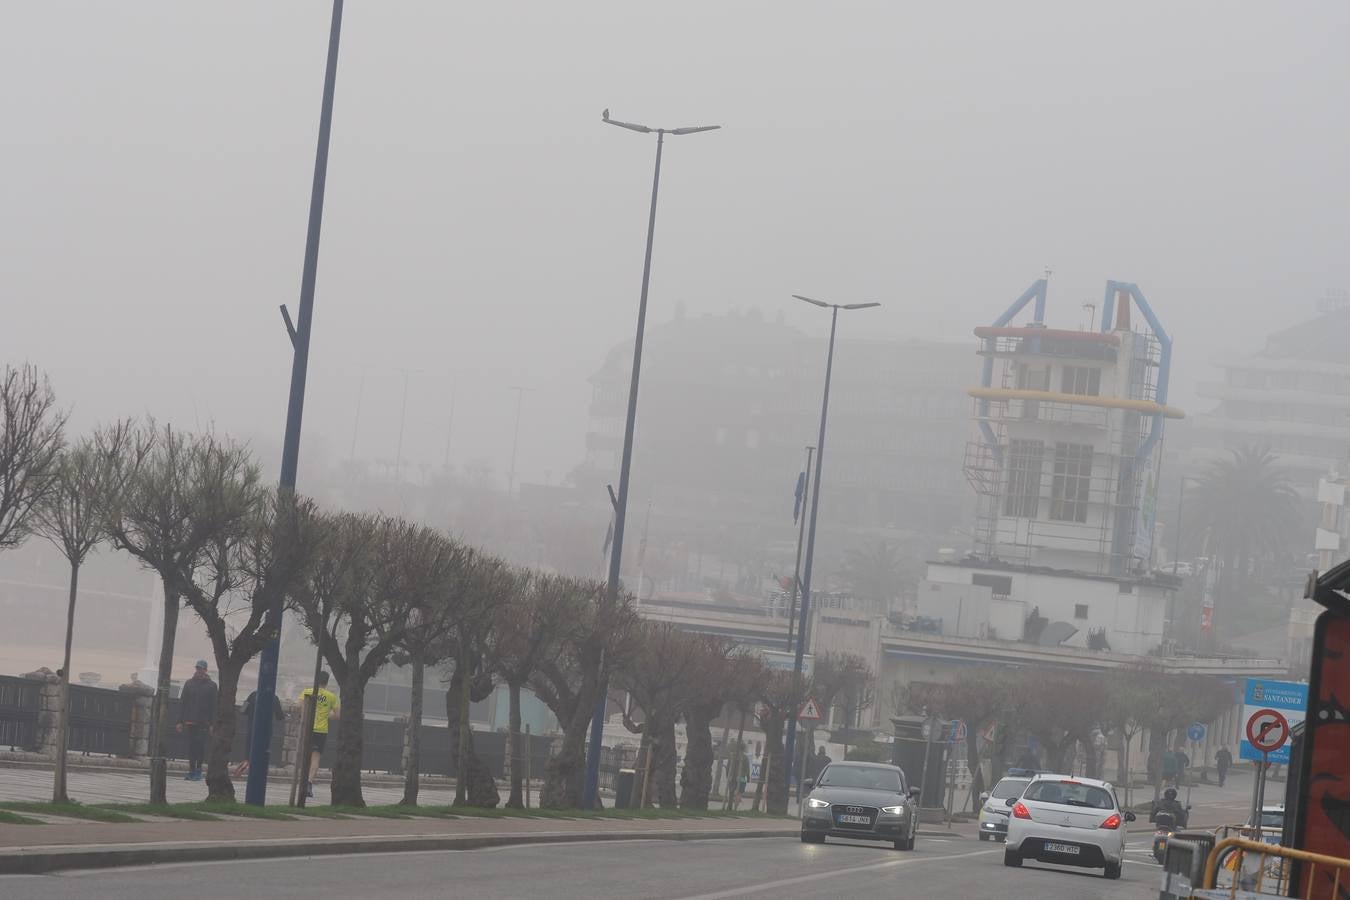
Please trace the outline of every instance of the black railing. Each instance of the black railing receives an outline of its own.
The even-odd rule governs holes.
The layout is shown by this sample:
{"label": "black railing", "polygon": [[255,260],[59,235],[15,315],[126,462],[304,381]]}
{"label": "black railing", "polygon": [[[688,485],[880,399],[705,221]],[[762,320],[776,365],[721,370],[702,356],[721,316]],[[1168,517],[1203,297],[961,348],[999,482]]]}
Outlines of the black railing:
{"label": "black railing", "polygon": [[71,684],[70,688],[69,728],[67,746],[69,751],[90,754],[125,756],[130,753],[130,727],[132,696],[113,690]]}
{"label": "black railing", "polygon": [[10,676],[0,676],[0,746],[6,746],[13,751],[33,751],[37,749],[37,722],[42,682]]}

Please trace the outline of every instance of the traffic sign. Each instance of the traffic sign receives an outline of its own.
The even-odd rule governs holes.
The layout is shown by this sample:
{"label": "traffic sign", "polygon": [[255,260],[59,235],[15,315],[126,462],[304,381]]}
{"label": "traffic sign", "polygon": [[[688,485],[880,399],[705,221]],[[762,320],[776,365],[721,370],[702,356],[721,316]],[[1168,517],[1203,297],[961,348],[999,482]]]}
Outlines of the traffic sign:
{"label": "traffic sign", "polygon": [[1246,728],[1247,739],[1255,749],[1265,754],[1273,753],[1283,747],[1290,735],[1290,726],[1283,714],[1273,709],[1262,709],[1252,714],[1247,721]]}
{"label": "traffic sign", "polygon": [[798,713],[797,719],[800,721],[820,721],[823,717],[816,701],[813,697],[809,697]]}
{"label": "traffic sign", "polygon": [[1194,742],[1203,741],[1207,730],[1204,724],[1196,722],[1189,726],[1187,730],[1187,735],[1190,740]]}
{"label": "traffic sign", "polygon": [[950,732],[950,741],[953,743],[958,743],[965,740],[967,736],[966,724],[963,720],[958,719],[953,721]]}
{"label": "traffic sign", "polygon": [[[1254,714],[1263,710],[1272,709],[1279,712],[1291,728],[1304,720],[1308,703],[1308,687],[1306,683],[1248,679],[1245,685],[1242,722],[1246,722]],[[1264,761],[1284,765],[1289,765],[1291,748],[1288,742],[1273,752],[1264,753],[1244,736],[1240,743],[1239,755],[1241,759],[1258,762]]]}

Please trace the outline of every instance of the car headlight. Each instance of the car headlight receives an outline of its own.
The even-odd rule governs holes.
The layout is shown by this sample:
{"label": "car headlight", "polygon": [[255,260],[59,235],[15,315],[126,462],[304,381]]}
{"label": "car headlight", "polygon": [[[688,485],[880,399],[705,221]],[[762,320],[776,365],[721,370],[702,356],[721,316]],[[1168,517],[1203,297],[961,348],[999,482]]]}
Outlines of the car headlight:
{"label": "car headlight", "polygon": [[830,806],[830,802],[815,798],[808,798],[806,804],[808,808],[817,809],[822,809]]}
{"label": "car headlight", "polygon": [[982,811],[992,814],[994,814],[996,811],[994,807],[990,805],[985,805]]}
{"label": "car headlight", "polygon": [[893,815],[903,815],[906,809],[902,806],[890,806],[888,807],[883,807],[881,810],[882,813]]}

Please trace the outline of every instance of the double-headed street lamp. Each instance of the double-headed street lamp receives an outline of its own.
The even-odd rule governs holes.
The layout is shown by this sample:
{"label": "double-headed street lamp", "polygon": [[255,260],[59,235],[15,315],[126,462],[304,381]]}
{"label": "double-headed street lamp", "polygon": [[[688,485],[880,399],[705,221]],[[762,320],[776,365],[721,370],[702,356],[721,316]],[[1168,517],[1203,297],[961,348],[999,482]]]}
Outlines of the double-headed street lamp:
{"label": "double-headed street lamp", "polygon": [[[825,453],[825,441],[834,349],[838,312],[842,309],[847,311],[878,307],[881,303],[834,304],[794,294],[794,298],[831,311],[831,328],[827,354],[827,363],[815,463],[815,487],[812,495],[805,561],[794,664],[794,685],[800,685],[804,660],[809,613],[814,553],[823,461]],[[794,709],[788,723],[785,745],[785,755],[788,767],[785,785],[790,786],[796,765],[795,742],[798,710]]]}
{"label": "double-headed street lamp", "polygon": [[[658,128],[611,119],[607,108],[601,115],[605,123],[644,134],[656,133],[658,137],[641,287],[618,493],[614,501],[614,529],[610,553],[606,601],[612,605],[617,603],[628,494],[641,361],[643,345],[663,144],[665,135],[681,136],[720,129],[718,125],[684,127],[672,129]],[[602,660],[599,693],[592,719],[582,802],[583,808],[592,808],[597,798],[601,747],[607,695],[607,674]]]}

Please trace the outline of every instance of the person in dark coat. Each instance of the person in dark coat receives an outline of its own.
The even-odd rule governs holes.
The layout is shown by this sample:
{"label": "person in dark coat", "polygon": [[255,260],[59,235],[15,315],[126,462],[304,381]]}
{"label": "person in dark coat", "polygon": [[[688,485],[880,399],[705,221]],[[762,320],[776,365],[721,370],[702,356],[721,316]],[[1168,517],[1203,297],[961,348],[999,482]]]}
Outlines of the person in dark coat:
{"label": "person in dark coat", "polygon": [[177,729],[180,733],[186,733],[188,738],[188,772],[184,780],[198,781],[203,778],[202,765],[205,754],[206,742],[216,715],[218,688],[208,675],[208,662],[203,659],[197,661],[193,677],[184,684],[180,693],[179,718]]}
{"label": "person in dark coat", "polygon": [[1232,755],[1226,746],[1220,748],[1215,757],[1218,777],[1218,782],[1220,787],[1225,785],[1227,774],[1232,764]]}
{"label": "person in dark coat", "polygon": [[[241,710],[245,720],[245,740],[243,746],[243,759],[235,768],[232,774],[237,777],[244,775],[249,769],[250,756],[252,743],[252,732],[257,692],[255,690],[248,695]],[[285,721],[285,715],[279,698],[273,694],[273,718],[278,723]]]}

